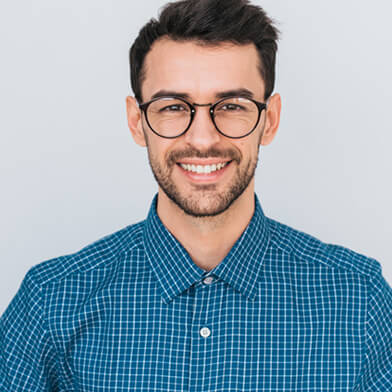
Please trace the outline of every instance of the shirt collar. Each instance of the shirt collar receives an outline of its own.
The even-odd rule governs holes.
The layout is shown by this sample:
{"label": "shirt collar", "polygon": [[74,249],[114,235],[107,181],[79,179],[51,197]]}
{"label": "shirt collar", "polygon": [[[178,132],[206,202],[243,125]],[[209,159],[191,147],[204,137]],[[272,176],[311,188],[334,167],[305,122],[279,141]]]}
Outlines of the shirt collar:
{"label": "shirt collar", "polygon": [[226,257],[211,271],[207,272],[194,263],[185,249],[177,239],[169,232],[160,219],[156,211],[157,203],[157,194],[153,199],[143,232],[146,255],[160,288],[162,299],[165,303],[169,303],[173,298],[188,289],[195,283],[199,281],[207,274],[213,274],[227,283],[234,289],[242,294],[249,300],[254,300],[257,294],[257,282],[262,269],[262,264],[270,239],[267,220],[264,214],[259,201],[255,193],[255,209],[252,219],[240,237],[236,242]]}

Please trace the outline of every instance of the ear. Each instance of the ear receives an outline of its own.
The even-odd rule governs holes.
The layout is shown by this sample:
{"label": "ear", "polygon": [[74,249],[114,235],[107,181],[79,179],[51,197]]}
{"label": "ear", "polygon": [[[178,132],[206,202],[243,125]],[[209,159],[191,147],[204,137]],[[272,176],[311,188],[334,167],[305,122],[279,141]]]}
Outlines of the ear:
{"label": "ear", "polygon": [[267,104],[266,115],[266,121],[263,134],[260,145],[267,145],[271,143],[275,136],[279,127],[281,110],[281,98],[279,94],[275,94],[270,97]]}
{"label": "ear", "polygon": [[134,140],[137,144],[144,147],[147,145],[144,134],[142,126],[142,115],[135,98],[127,95],[126,102],[128,125]]}

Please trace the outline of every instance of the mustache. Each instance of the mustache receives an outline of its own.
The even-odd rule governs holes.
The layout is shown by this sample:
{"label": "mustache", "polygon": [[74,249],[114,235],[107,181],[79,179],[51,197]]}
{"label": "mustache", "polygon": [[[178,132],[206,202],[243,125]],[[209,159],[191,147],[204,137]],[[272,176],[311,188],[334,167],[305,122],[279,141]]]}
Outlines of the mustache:
{"label": "mustache", "polygon": [[186,158],[197,158],[201,159],[214,158],[220,158],[232,160],[236,161],[239,165],[242,157],[240,152],[236,150],[232,149],[228,149],[222,150],[212,147],[205,151],[201,151],[193,147],[189,147],[183,150],[171,151],[167,157],[167,161],[170,167],[176,164],[180,160]]}

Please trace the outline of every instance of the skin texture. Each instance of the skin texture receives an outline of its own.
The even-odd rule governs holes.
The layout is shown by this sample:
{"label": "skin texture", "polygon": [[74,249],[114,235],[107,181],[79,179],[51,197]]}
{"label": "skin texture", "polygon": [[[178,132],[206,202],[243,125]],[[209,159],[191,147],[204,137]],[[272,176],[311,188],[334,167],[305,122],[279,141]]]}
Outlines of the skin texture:
{"label": "skin texture", "polygon": [[[267,110],[262,112],[260,122],[253,133],[241,139],[230,139],[218,133],[213,125],[207,107],[198,107],[194,121],[188,132],[176,139],[164,139],[151,132],[134,98],[130,96],[126,98],[128,122],[133,138],[138,145],[147,147],[150,165],[159,186],[157,212],[164,225],[182,244],[198,267],[208,271],[212,269],[222,261],[248,224],[254,212],[254,174],[257,164],[260,145],[267,145],[272,142],[279,126],[281,106],[279,93],[269,97]],[[155,42],[145,60],[146,77],[142,87],[143,102],[149,101],[159,90],[166,90],[188,95],[188,101],[203,104],[217,102],[219,93],[240,88],[249,90],[257,101],[264,102],[264,82],[258,69],[259,57],[253,44],[244,45],[222,44],[218,46],[203,46],[194,42],[177,42],[164,38]],[[177,163],[210,164],[232,160],[219,176],[188,176]]]}

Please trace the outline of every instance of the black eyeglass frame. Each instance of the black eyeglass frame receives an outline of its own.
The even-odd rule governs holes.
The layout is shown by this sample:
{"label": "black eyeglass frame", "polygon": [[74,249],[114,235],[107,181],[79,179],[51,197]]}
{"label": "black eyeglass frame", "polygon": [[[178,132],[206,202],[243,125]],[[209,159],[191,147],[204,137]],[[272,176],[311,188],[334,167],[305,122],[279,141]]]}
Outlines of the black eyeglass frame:
{"label": "black eyeglass frame", "polygon": [[[211,119],[217,131],[224,136],[233,139],[240,139],[245,137],[251,134],[257,127],[259,123],[261,116],[262,111],[267,108],[267,104],[247,97],[238,96],[228,97],[223,98],[214,103],[203,104],[193,103],[193,104],[189,102],[183,98],[175,96],[161,96],[153,99],[147,102],[139,104],[139,108],[144,112],[147,123],[152,131],[154,133],[158,136],[168,139],[172,139],[177,138],[183,135],[188,131],[191,126],[195,116],[196,112],[196,107],[210,107],[209,111]],[[219,129],[215,121],[214,116],[214,110],[217,105],[226,100],[232,98],[239,98],[246,99],[253,102],[257,106],[258,110],[258,117],[255,125],[249,132],[244,135],[235,137],[227,135]],[[156,101],[166,98],[179,100],[185,103],[190,109],[190,119],[189,123],[187,127],[183,132],[178,135],[174,136],[164,136],[155,131],[151,125],[148,118],[147,111],[149,105]]]}

